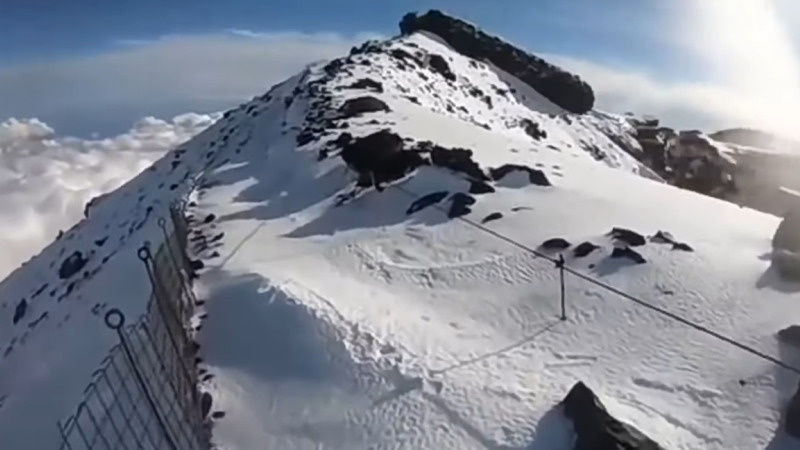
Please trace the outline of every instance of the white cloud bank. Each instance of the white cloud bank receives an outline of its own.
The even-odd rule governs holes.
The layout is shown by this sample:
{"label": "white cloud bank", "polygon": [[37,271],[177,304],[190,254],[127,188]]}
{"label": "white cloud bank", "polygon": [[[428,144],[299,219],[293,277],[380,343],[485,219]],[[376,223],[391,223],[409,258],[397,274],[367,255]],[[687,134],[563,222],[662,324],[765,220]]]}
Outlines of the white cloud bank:
{"label": "white cloud bank", "polygon": [[185,114],[166,121],[148,117],[137,122],[130,131],[111,138],[92,140],[56,136],[53,129],[37,119],[22,120],[12,119],[0,123],[0,246],[0,280],[54,239],[60,229],[68,228],[81,219],[85,203],[95,196],[116,188],[139,173],[167,151],[209,126],[217,117],[207,115]]}
{"label": "white cloud bank", "polygon": [[87,136],[94,131],[104,134],[124,132],[133,121],[145,116],[170,117],[187,111],[204,112],[219,111],[266,90],[275,83],[297,72],[307,63],[345,53],[353,46],[376,35],[368,34],[346,36],[329,33],[306,34],[289,32],[281,33],[258,33],[234,30],[227,32],[197,35],[172,35],[149,41],[128,39],[119,41],[113,50],[93,55],[10,66],[0,68],[0,120],[7,117],[37,117],[56,126],[62,132]]}

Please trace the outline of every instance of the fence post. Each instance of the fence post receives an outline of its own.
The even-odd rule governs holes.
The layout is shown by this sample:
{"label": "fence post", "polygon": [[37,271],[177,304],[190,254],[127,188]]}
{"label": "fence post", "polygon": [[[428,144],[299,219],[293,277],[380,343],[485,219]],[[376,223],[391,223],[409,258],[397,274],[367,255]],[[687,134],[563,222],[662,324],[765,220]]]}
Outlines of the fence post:
{"label": "fence post", "polygon": [[152,255],[149,249],[149,246],[145,245],[138,250],[139,257],[145,265],[151,285],[155,292],[155,300],[158,311],[165,323],[168,338],[175,354],[179,356],[180,367],[186,380],[191,382],[192,378],[184,357],[186,349],[185,345],[178,345],[175,334],[179,334],[179,338],[183,338],[181,344],[185,344],[185,325],[175,309],[169,303],[168,299],[161,298],[161,294],[166,294],[166,289],[162,286],[160,281],[154,270]]}
{"label": "fence post", "polygon": [[[179,264],[174,253],[172,246],[172,241],[166,229],[166,218],[160,217],[157,222],[162,231],[165,246],[174,271],[181,283],[182,295],[180,310],[180,314],[181,320],[187,320],[189,312],[187,310],[194,306],[194,301],[191,288],[182,273],[181,267],[185,267],[185,263]],[[171,218],[173,225],[173,235],[175,239],[178,239],[177,233],[179,232],[175,223],[174,219]]]}
{"label": "fence post", "polygon": [[566,310],[565,280],[565,260],[563,254],[559,254],[558,260],[556,262],[556,267],[559,271],[560,291],[561,315],[560,319],[563,321],[567,321]]}
{"label": "fence post", "polygon": [[155,417],[159,427],[163,433],[166,440],[172,450],[179,450],[176,445],[165,423],[141,373],[137,365],[123,332],[123,328],[125,321],[125,316],[119,309],[115,308],[108,311],[105,316],[105,322],[106,326],[115,331],[117,334],[125,354],[130,364],[137,383],[140,387],[145,398]]}

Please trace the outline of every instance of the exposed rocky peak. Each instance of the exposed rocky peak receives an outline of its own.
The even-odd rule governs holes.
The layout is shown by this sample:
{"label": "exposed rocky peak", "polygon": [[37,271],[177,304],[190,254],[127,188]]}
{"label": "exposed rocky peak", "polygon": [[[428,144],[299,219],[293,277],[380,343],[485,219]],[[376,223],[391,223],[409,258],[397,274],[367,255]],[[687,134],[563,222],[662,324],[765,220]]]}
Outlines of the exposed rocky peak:
{"label": "exposed rocky peak", "polygon": [[668,183],[678,187],[725,200],[735,201],[738,190],[736,180],[737,162],[722,150],[720,146],[701,132],[696,130],[677,131],[668,127],[661,126],[657,118],[640,118],[629,117],[629,122],[633,125],[640,150],[628,150],[631,155],[655,172]]}
{"label": "exposed rocky peak", "polygon": [[508,73],[515,76],[555,104],[570,112],[582,114],[592,110],[595,100],[594,93],[590,85],[577,76],[551,64],[496,37],[483,32],[473,25],[459,19],[447,15],[437,10],[431,10],[421,16],[411,13],[404,16],[399,25],[402,34],[406,35],[419,31],[429,32],[441,38],[457,52],[479,61],[488,61]]}

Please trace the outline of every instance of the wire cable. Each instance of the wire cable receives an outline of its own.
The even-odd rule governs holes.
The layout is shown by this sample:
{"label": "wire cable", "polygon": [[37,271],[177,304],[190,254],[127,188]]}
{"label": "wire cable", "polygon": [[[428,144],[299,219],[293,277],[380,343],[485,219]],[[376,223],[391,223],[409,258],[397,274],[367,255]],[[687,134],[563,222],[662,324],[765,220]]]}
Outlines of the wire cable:
{"label": "wire cable", "polygon": [[[628,300],[712,337],[772,363],[785,369],[800,375],[800,369],[785,363],[772,356],[754,348],[739,342],[734,339],[666,310],[584,273],[563,263],[558,259],[538,251],[533,248],[514,239],[486,227],[463,216],[458,216],[457,219],[483,232],[503,241],[535,256],[554,263],[557,268],[562,267],[564,271]],[[388,186],[416,200],[421,197],[398,184]],[[445,214],[449,214],[444,208],[437,204],[431,206]]]}

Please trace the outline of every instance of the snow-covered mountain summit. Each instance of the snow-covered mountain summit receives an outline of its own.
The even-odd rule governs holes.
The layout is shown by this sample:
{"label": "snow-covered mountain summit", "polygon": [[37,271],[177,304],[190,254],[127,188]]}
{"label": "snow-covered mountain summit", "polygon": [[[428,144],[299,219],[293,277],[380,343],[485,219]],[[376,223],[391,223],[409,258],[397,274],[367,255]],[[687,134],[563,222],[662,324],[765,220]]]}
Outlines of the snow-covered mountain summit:
{"label": "snow-covered mountain summit", "polygon": [[[800,364],[798,351],[777,341],[776,332],[799,320],[800,286],[779,281],[767,260],[778,219],[668,185],[631,155],[638,145],[628,119],[591,109],[588,85],[449,18],[438,35],[440,15],[404,18],[402,36],[383,42],[368,42],[339,59],[314,65],[225,115],[200,135],[175,149],[129,183],[93,203],[82,221],[0,285],[0,436],[4,448],[51,448],[59,441],[54,422],[70,414],[114,338],[102,325],[101,312],[112,305],[133,316],[144,308],[150,289],[134,250],[144,241],[161,239],[155,220],[172,200],[187,198],[200,240],[191,251],[207,265],[195,288],[206,301],[200,341],[204,367],[215,376],[204,385],[227,415],[216,423],[214,438],[221,448],[340,449],[568,449],[585,447],[597,409],[585,386],[593,390],[615,418],[634,426],[666,448],[783,450],[798,444],[780,431],[781,416],[797,385],[796,374],[572,275],[565,282],[568,321],[559,320],[559,278],[553,264],[523,248],[564,256],[569,268],[789,364]],[[619,439],[636,439],[636,433],[619,432]]]}

